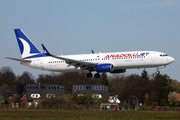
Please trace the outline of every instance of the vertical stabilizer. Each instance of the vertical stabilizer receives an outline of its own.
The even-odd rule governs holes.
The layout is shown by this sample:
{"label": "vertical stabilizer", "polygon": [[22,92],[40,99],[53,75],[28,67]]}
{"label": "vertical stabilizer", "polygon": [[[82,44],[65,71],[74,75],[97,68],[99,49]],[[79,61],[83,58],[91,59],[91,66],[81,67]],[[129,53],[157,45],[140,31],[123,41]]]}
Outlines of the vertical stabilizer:
{"label": "vertical stabilizer", "polygon": [[14,29],[15,34],[16,36],[20,51],[21,55],[23,59],[30,58],[34,56],[39,56],[37,55],[42,53],[38,50],[38,49],[33,43],[25,34],[21,29]]}

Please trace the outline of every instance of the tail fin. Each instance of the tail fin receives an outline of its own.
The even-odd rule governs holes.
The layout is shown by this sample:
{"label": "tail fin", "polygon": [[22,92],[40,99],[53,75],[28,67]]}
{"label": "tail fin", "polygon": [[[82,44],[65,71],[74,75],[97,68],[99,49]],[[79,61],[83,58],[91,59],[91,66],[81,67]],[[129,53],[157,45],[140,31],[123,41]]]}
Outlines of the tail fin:
{"label": "tail fin", "polygon": [[23,59],[35,57],[39,56],[41,53],[38,49],[29,38],[25,35],[21,29],[14,29],[15,34],[16,36],[20,51],[21,55]]}

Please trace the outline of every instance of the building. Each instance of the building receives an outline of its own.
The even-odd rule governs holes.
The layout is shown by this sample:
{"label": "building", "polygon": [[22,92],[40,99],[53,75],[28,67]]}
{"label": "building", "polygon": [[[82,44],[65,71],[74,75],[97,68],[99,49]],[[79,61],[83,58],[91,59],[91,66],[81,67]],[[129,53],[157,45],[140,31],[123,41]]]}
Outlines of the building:
{"label": "building", "polygon": [[64,86],[61,86],[57,84],[48,85],[44,84],[30,84],[26,85],[26,95],[23,96],[23,102],[25,97],[26,99],[29,104],[34,103],[36,104],[47,98],[57,97],[58,96],[62,96],[64,93]]}
{"label": "building", "polygon": [[82,95],[85,94],[90,94],[97,98],[108,98],[109,94],[108,89],[108,87],[104,85],[73,85],[72,88],[73,86],[72,90],[72,94]]}

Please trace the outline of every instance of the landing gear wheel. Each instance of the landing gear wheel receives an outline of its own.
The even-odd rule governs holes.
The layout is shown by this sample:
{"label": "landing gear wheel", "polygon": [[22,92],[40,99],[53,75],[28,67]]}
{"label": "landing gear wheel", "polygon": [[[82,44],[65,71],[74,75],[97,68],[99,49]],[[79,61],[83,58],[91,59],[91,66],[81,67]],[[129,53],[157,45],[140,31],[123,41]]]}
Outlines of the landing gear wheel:
{"label": "landing gear wheel", "polygon": [[99,78],[101,76],[99,75],[101,74],[98,73],[94,74],[94,76],[95,78]]}
{"label": "landing gear wheel", "polygon": [[160,74],[160,71],[158,70],[155,72],[158,74]]}
{"label": "landing gear wheel", "polygon": [[90,72],[86,74],[86,77],[91,78],[92,78],[92,73]]}

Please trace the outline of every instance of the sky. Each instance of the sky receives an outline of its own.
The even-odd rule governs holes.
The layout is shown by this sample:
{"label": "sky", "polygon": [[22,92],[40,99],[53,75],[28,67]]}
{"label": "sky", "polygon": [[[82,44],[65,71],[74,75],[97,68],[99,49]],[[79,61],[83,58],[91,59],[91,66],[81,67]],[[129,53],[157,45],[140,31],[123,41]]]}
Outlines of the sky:
{"label": "sky", "polygon": [[[180,47],[179,43],[180,37],[180,0],[145,0],[147,1],[139,0],[85,0],[35,0],[18,0],[16,1],[0,0],[0,36],[1,40],[0,49],[0,68],[7,66],[11,67],[13,71],[16,75],[20,75],[25,71],[31,72],[36,79],[39,74],[50,74],[50,72],[30,68],[21,65],[17,62],[3,58],[7,56],[10,57],[21,58],[20,52],[17,43],[14,32],[14,28],[21,28],[39,49],[42,50],[41,45],[43,43],[51,53],[58,55],[63,54],[63,55],[91,53],[91,48],[97,52],[114,52],[148,50],[158,51],[166,53],[175,58],[175,62],[160,70],[162,74],[168,74],[173,79],[180,81],[180,75],[179,71],[180,63],[180,54],[179,56]],[[126,75],[133,74],[140,74],[142,70],[135,69],[131,70],[127,70]],[[146,69],[150,75],[155,72],[157,68]]]}

